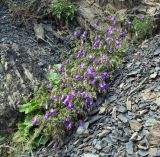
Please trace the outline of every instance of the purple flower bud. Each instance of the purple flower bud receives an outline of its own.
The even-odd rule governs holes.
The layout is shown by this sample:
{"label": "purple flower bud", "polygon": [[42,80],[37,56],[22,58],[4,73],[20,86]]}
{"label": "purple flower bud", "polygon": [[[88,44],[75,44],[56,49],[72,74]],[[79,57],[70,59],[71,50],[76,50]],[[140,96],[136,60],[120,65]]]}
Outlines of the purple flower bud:
{"label": "purple flower bud", "polygon": [[52,147],[54,149],[56,149],[58,146],[57,142],[55,142]]}
{"label": "purple flower bud", "polygon": [[119,47],[121,46],[121,44],[120,40],[116,39],[115,42],[116,46]]}
{"label": "purple flower bud", "polygon": [[111,48],[113,47],[109,48],[109,52],[112,53],[113,52],[113,48]]}
{"label": "purple flower bud", "polygon": [[112,25],[115,25],[116,23],[115,18],[113,17],[109,20]]}
{"label": "purple flower bud", "polygon": [[126,36],[126,32],[124,31],[122,30],[124,29],[120,29],[121,36],[124,37]]}
{"label": "purple flower bud", "polygon": [[95,86],[97,80],[95,78],[91,83],[92,86]]}
{"label": "purple flower bud", "polygon": [[112,27],[109,27],[106,31],[107,34],[111,36],[113,34],[113,30]]}
{"label": "purple flower bud", "polygon": [[72,127],[72,123],[70,121],[67,125],[67,129],[70,130],[71,130]]}
{"label": "purple flower bud", "polygon": [[99,26],[99,22],[96,22],[95,25],[95,27],[98,27]]}
{"label": "purple flower bud", "polygon": [[85,68],[85,64],[83,63],[81,63],[80,66],[81,70],[84,66]]}
{"label": "purple flower bud", "polygon": [[101,74],[102,78],[102,79],[106,79],[109,78],[109,74],[106,72],[105,72]]}
{"label": "purple flower bud", "polygon": [[86,30],[82,35],[82,38],[86,38],[88,34],[87,34]]}
{"label": "purple flower bud", "polygon": [[78,81],[82,78],[78,75],[76,75],[75,78],[76,81]]}
{"label": "purple flower bud", "polygon": [[99,84],[100,89],[103,90],[107,89],[108,87],[108,85],[104,82],[103,82]]}
{"label": "purple flower bud", "polygon": [[50,114],[51,116],[55,116],[57,114],[55,110],[52,108],[50,110]]}
{"label": "purple flower bud", "polygon": [[56,101],[54,102],[58,101],[58,97],[56,95],[52,95],[54,96],[51,96],[51,100]]}
{"label": "purple flower bud", "polygon": [[82,98],[85,98],[86,97],[86,93],[84,92],[82,92],[81,95]]}
{"label": "purple flower bud", "polygon": [[144,22],[145,17],[143,16],[141,16],[140,19],[141,22]]}
{"label": "purple flower bud", "polygon": [[107,43],[109,43],[111,39],[110,38],[106,38],[105,41]]}
{"label": "purple flower bud", "polygon": [[33,120],[32,123],[32,125],[37,125],[38,121],[38,116],[36,115]]}
{"label": "purple flower bud", "polygon": [[49,119],[49,113],[47,112],[44,117],[46,121],[47,120]]}
{"label": "purple flower bud", "polygon": [[65,100],[63,102],[64,105],[68,105],[71,100],[71,96],[67,96]]}
{"label": "purple flower bud", "polygon": [[129,21],[127,25],[129,27],[133,26],[132,25],[132,22]]}
{"label": "purple flower bud", "polygon": [[74,108],[74,104],[69,104],[67,107],[68,110],[73,110]]}
{"label": "purple flower bud", "polygon": [[71,95],[72,98],[76,97],[76,92],[72,92]]}
{"label": "purple flower bud", "polygon": [[78,38],[79,34],[78,32],[74,32],[73,36],[74,34],[74,38]]}
{"label": "purple flower bud", "polygon": [[93,47],[96,48],[98,48],[100,44],[100,41],[98,40],[94,43]]}
{"label": "purple flower bud", "polygon": [[53,87],[52,83],[49,83],[48,86],[49,90],[50,89]]}
{"label": "purple flower bud", "polygon": [[101,58],[101,62],[103,62],[107,61],[107,57],[106,56],[102,56]]}
{"label": "purple flower bud", "polygon": [[18,99],[16,102],[17,107],[18,106],[20,105],[20,101]]}
{"label": "purple flower bud", "polygon": [[64,69],[64,66],[61,66],[59,70],[60,74],[61,73],[65,71]]}

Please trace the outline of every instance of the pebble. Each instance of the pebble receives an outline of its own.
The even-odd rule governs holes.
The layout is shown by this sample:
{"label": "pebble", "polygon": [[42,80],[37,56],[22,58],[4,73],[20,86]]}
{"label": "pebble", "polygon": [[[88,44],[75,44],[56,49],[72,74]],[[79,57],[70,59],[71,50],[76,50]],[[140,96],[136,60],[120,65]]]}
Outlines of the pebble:
{"label": "pebble", "polygon": [[123,123],[127,123],[128,122],[128,118],[122,114],[121,114],[117,116],[119,120],[120,119]]}
{"label": "pebble", "polygon": [[130,123],[131,130],[136,131],[137,131],[137,132],[141,130],[142,126],[139,122],[135,120],[132,120],[128,123]]}
{"label": "pebble", "polygon": [[132,141],[128,141],[130,142],[126,143],[126,150],[129,155],[132,155],[133,153],[133,142]]}

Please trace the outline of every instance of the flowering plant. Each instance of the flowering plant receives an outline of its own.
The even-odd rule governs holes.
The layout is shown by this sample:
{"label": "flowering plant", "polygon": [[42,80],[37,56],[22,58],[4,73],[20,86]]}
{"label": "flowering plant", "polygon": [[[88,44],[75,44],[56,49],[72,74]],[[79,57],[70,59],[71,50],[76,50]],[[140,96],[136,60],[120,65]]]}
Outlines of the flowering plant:
{"label": "flowering plant", "polygon": [[[115,19],[111,17],[111,26],[107,28],[105,32],[101,31],[91,32],[86,32],[86,31],[81,34],[74,32],[74,36],[76,44],[72,51],[73,52],[69,59],[61,64],[55,65],[51,68],[47,75],[48,81],[35,93],[34,98],[27,103],[22,105],[18,105],[19,111],[26,114],[24,121],[18,125],[19,131],[15,134],[14,139],[15,141],[21,144],[25,144],[25,149],[32,149],[42,144],[46,144],[51,138],[53,142],[52,144],[54,148],[57,144],[62,144],[62,139],[69,131],[78,126],[81,121],[94,106],[98,95],[106,92],[109,87],[109,81],[110,81],[112,72],[117,66],[120,62],[126,51],[128,43],[127,44],[126,30],[122,29],[117,29],[115,25],[116,23]],[[98,23],[96,23],[96,27],[100,27]]]}

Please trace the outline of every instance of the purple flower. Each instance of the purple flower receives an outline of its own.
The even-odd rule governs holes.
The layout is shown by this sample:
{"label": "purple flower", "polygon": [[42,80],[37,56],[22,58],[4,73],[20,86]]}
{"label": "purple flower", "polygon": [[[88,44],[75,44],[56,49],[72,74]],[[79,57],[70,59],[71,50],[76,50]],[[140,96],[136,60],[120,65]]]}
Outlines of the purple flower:
{"label": "purple flower", "polygon": [[18,99],[16,102],[17,107],[18,106],[20,105],[20,101]]}
{"label": "purple flower", "polygon": [[75,78],[76,81],[78,81],[82,78],[78,75],[76,75]]}
{"label": "purple flower", "polygon": [[124,37],[126,36],[126,32],[124,31],[122,30],[124,29],[120,29],[121,36]]}
{"label": "purple flower", "polygon": [[32,123],[32,125],[37,125],[38,121],[38,116],[36,115],[33,120]]}
{"label": "purple flower", "polygon": [[120,39],[118,38],[116,38],[115,43],[117,47],[120,47],[121,45]]}
{"label": "purple flower", "polygon": [[48,86],[48,88],[52,88],[53,87],[52,83],[49,83]]}
{"label": "purple flower", "polygon": [[113,52],[113,48],[111,48],[113,47],[109,48],[109,52],[112,53]]}
{"label": "purple flower", "polygon": [[100,89],[103,90],[107,89],[108,87],[108,86],[105,82],[101,82],[99,85]]}
{"label": "purple flower", "polygon": [[102,78],[102,79],[106,79],[109,78],[109,74],[106,72],[105,72],[101,74]]}
{"label": "purple flower", "polygon": [[85,65],[84,63],[81,63],[80,66],[81,70]]}
{"label": "purple flower", "polygon": [[67,107],[68,110],[73,110],[74,108],[74,104],[69,104]]}
{"label": "purple flower", "polygon": [[140,19],[141,22],[144,22],[144,16],[141,16]]}
{"label": "purple flower", "polygon": [[51,96],[51,100],[56,101],[54,102],[58,101],[58,97],[56,95],[52,95],[54,96]]}
{"label": "purple flower", "polygon": [[132,25],[132,22],[129,21],[127,25],[129,27],[133,26]]}
{"label": "purple flower", "polygon": [[76,92],[72,92],[71,95],[72,98],[76,97]]}
{"label": "purple flower", "polygon": [[79,34],[78,32],[74,32],[74,34],[73,34],[75,38],[78,38]]}
{"label": "purple flower", "polygon": [[95,27],[98,27],[99,26],[99,22],[96,22],[95,25]]}
{"label": "purple flower", "polygon": [[107,57],[103,55],[101,58],[101,62],[105,62],[107,59]]}
{"label": "purple flower", "polygon": [[92,86],[95,86],[97,80],[95,78],[91,83]]}
{"label": "purple flower", "polygon": [[106,31],[106,32],[108,35],[112,35],[113,34],[113,30],[112,27],[109,27]]}
{"label": "purple flower", "polygon": [[67,127],[68,130],[71,130],[72,126],[72,124],[73,123],[69,122],[66,127]]}
{"label": "purple flower", "polygon": [[59,70],[60,74],[61,73],[65,71],[64,69],[64,66],[61,66]]}
{"label": "purple flower", "polygon": [[94,43],[93,47],[96,48],[98,48],[100,44],[100,41],[98,40]]}
{"label": "purple flower", "polygon": [[116,23],[115,18],[113,17],[109,20],[112,25],[115,25]]}
{"label": "purple flower", "polygon": [[82,98],[85,98],[86,97],[86,93],[85,92],[81,92],[83,93],[80,93]]}
{"label": "purple flower", "polygon": [[107,37],[105,40],[106,43],[109,43],[111,39]]}
{"label": "purple flower", "polygon": [[87,37],[87,35],[88,35],[86,31],[82,34],[82,37],[83,39]]}
{"label": "purple flower", "polygon": [[55,142],[52,147],[54,149],[56,149],[58,146],[57,142]]}
{"label": "purple flower", "polygon": [[52,108],[50,110],[50,114],[51,116],[55,116],[57,114],[55,110]]}
{"label": "purple flower", "polygon": [[47,112],[44,117],[46,121],[47,120],[49,119],[49,113]]}
{"label": "purple flower", "polygon": [[71,100],[71,96],[67,96],[65,100],[63,102],[64,105],[68,105]]}

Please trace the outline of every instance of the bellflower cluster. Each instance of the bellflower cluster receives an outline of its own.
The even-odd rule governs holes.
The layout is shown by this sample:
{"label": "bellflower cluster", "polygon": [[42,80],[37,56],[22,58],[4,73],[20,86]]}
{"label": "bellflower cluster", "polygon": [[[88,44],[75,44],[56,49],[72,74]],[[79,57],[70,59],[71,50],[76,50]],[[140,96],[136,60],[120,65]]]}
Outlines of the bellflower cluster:
{"label": "bellflower cluster", "polygon": [[[42,134],[50,138],[51,137],[56,140],[61,138],[78,125],[77,123],[85,118],[85,117],[90,110],[92,110],[97,98],[100,94],[104,93],[109,89],[111,75],[114,70],[113,64],[118,64],[117,58],[121,55],[121,45],[125,44],[127,33],[127,29],[120,29],[116,28],[116,22],[114,17],[109,20],[112,26],[111,26],[104,31],[100,30],[96,30],[96,33],[83,32],[80,39],[80,35],[78,32],[74,32],[74,38],[76,38],[76,46],[73,50],[71,56],[63,62],[61,66],[60,65],[54,66],[52,70],[54,70],[52,78],[45,84],[45,88],[40,95],[34,98],[35,100],[31,106],[33,111],[32,113],[36,115],[34,118],[32,116],[32,121],[33,129],[41,126],[41,124],[44,124],[44,130],[37,136],[40,140]],[[99,28],[99,23],[96,23],[95,26]],[[36,108],[34,111],[34,107]]]}

